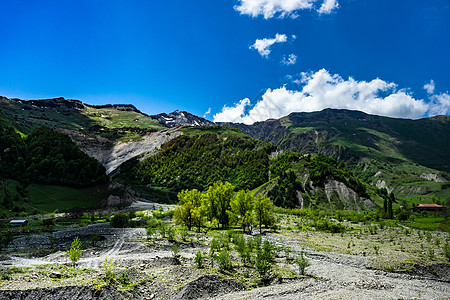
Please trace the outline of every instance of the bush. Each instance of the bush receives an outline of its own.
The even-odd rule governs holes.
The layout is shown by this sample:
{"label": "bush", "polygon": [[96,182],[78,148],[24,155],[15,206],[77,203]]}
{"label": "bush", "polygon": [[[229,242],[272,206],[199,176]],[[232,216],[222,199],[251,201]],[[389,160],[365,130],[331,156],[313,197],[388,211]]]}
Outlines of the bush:
{"label": "bush", "polygon": [[336,233],[340,233],[345,232],[346,229],[344,225],[338,224],[333,223],[327,220],[320,220],[316,222],[312,225],[316,228],[316,230],[325,232]]}
{"label": "bush", "polygon": [[152,217],[147,220],[147,227],[150,228],[157,228],[161,223],[162,222],[154,217]]}
{"label": "bush", "polygon": [[302,250],[296,260],[296,263],[299,268],[299,271],[300,275],[304,275],[305,274],[305,270],[309,265],[310,267],[310,263],[307,257],[305,252]]}
{"label": "bush", "polygon": [[180,257],[180,249],[177,245],[173,245],[171,249],[172,253],[172,258],[177,259]]}
{"label": "bush", "polygon": [[116,275],[114,271],[114,267],[112,258],[110,259],[107,258],[109,257],[105,257],[104,262],[103,260],[102,265],[103,269],[104,267],[105,273],[104,279],[106,283],[110,284],[115,279]]}
{"label": "bush", "polygon": [[194,261],[198,269],[199,268],[203,268],[204,264],[204,256],[200,250],[198,250],[195,254]]}
{"label": "bush", "polygon": [[268,258],[268,256],[264,253],[263,249],[259,248],[257,251],[255,261],[255,268],[258,273],[263,281],[269,279],[272,273],[272,263]]}
{"label": "bush", "polygon": [[232,268],[232,261],[228,250],[226,249],[222,249],[217,256],[214,257],[214,259],[218,262],[219,268],[220,271],[229,270],[233,269]]}
{"label": "bush", "polygon": [[450,260],[450,246],[449,242],[446,242],[443,247],[443,254],[446,258],[449,262]]}
{"label": "bush", "polygon": [[175,241],[175,228],[173,226],[169,226],[167,229],[167,233],[168,241],[173,242]]}
{"label": "bush", "polygon": [[118,213],[113,216],[111,220],[111,227],[118,228],[124,228],[128,227],[129,221],[129,216],[126,214],[122,213]]}
{"label": "bush", "polygon": [[76,237],[72,243],[70,248],[68,252],[69,259],[71,260],[73,264],[76,264],[80,257],[82,252],[82,244],[78,237]]}
{"label": "bush", "polygon": [[215,237],[211,240],[210,247],[210,256],[213,257],[221,248],[221,244],[218,238],[216,237]]}

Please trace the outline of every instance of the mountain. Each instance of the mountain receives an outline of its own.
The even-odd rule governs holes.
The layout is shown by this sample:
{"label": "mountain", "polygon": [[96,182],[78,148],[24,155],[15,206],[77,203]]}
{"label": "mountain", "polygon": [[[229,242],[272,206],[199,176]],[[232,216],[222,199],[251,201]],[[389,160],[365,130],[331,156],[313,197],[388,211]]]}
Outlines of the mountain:
{"label": "mountain", "polygon": [[180,111],[176,110],[173,112],[168,114],[164,113],[156,115],[150,116],[154,119],[158,120],[161,125],[168,127],[191,126],[211,126],[215,124],[210,121],[200,117],[194,115],[185,111]]}
{"label": "mountain", "polygon": [[[370,115],[355,111],[329,109],[311,113],[293,113],[277,120],[269,120],[249,125],[230,123],[217,124],[183,111],[148,116],[132,105],[112,105],[94,106],[85,104],[80,101],[61,98],[41,100],[30,100],[10,99],[1,97],[0,108],[4,115],[3,121],[25,137],[35,129],[43,126],[53,128],[68,135],[85,153],[99,161],[114,180],[126,185],[132,181],[135,189],[140,194],[155,198],[176,199],[176,190],[195,187],[203,189],[214,180],[228,180],[240,188],[248,188],[271,195],[279,204],[287,206],[303,205],[315,207],[337,207],[361,209],[374,207],[373,203],[380,205],[383,195],[379,196],[377,188],[385,188],[389,193],[393,191],[400,201],[415,202],[431,202],[432,196],[444,200],[450,198],[450,189],[446,182],[449,177],[450,158],[447,151],[450,147],[449,134],[450,116],[441,116],[417,120],[397,119]],[[287,151],[306,154],[300,158],[284,161],[284,170],[275,177],[271,168],[277,157],[291,156]],[[320,156],[319,162],[307,158],[311,154],[321,154],[333,157],[335,164]],[[276,147],[262,155],[261,148],[268,143]],[[314,180],[319,174],[320,181]]]}
{"label": "mountain", "polygon": [[222,123],[221,125],[234,127],[254,138],[272,143],[280,148],[302,153],[321,153],[346,163],[359,176],[371,184],[386,188],[410,199],[419,198],[423,195],[434,193],[445,198],[449,197],[448,192],[442,191],[440,183],[449,179],[450,163],[450,116],[440,116],[416,120],[391,118],[366,114],[362,112],[345,110],[326,109],[320,112],[304,113],[293,113],[280,119],[257,122],[252,125],[229,123]]}
{"label": "mountain", "polygon": [[165,128],[158,121],[141,112],[132,105],[125,104],[92,106],[85,104],[77,100],[69,100],[62,98],[35,100],[29,100],[11,99],[4,97],[0,97],[0,109],[6,117],[14,122],[15,126],[26,132],[31,132],[34,128],[44,127],[73,130],[86,133],[95,133],[111,139],[116,140],[156,131]]}
{"label": "mountain", "polygon": [[184,134],[164,144],[158,153],[143,160],[133,159],[122,165],[122,172],[118,177],[121,181],[138,187],[141,191],[147,187],[178,191],[195,188],[203,192],[216,181],[228,181],[238,189],[248,189],[256,192],[270,195],[278,206],[293,208],[296,207],[330,209],[352,209],[361,210],[377,208],[383,199],[377,195],[378,189],[366,185],[343,166],[332,159],[321,155],[312,157],[281,151],[272,144],[256,140],[233,128],[214,126],[207,127],[187,127],[182,129]]}

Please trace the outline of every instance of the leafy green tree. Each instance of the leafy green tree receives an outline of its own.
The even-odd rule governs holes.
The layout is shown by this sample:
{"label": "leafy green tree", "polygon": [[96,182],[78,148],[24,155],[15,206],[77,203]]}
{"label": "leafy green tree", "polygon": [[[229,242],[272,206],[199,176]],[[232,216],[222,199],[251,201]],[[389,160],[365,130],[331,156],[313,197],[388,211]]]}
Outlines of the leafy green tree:
{"label": "leafy green tree", "polygon": [[210,221],[216,220],[224,229],[229,223],[229,213],[231,208],[230,205],[231,199],[233,195],[234,186],[228,182],[217,181],[211,186],[209,188],[206,194],[206,202],[205,200],[207,214]]}
{"label": "leafy green tree", "polygon": [[234,220],[242,226],[244,232],[246,232],[246,228],[248,228],[251,226],[252,216],[253,203],[254,197],[251,192],[247,190],[246,191],[240,190],[236,195],[231,201],[230,203],[232,215]]}
{"label": "leafy green tree", "polygon": [[269,197],[264,197],[260,194],[258,194],[258,196],[254,199],[253,206],[253,215],[255,223],[259,226],[260,232],[261,234],[262,232],[262,225],[267,225],[265,226],[272,224],[274,219],[273,212],[273,205]]}
{"label": "leafy green tree", "polygon": [[204,223],[205,216],[204,195],[196,189],[191,190],[183,190],[182,192],[178,193],[179,205],[175,208],[174,219],[177,224],[183,224],[187,226],[190,231],[193,226],[197,226],[199,232]]}

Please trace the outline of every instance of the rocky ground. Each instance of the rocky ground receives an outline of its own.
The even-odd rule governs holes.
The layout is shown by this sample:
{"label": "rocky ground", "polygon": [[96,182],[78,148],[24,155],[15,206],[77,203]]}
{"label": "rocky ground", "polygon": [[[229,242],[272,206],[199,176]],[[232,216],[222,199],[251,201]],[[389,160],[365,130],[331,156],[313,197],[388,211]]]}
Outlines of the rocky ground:
{"label": "rocky ground", "polygon": [[[221,274],[215,269],[208,266],[202,269],[196,268],[192,259],[197,251],[208,251],[207,237],[191,235],[187,241],[170,242],[162,238],[148,239],[146,230],[141,228],[110,228],[109,223],[90,225],[86,227],[65,229],[49,234],[36,235],[17,239],[13,242],[11,248],[0,257],[2,276],[0,280],[0,299],[214,299],[450,299],[450,281],[444,276],[439,278],[427,272],[419,274],[394,273],[372,269],[370,256],[347,255],[315,250],[306,247],[302,241],[282,234],[266,233],[263,238],[268,239],[280,246],[291,247],[293,256],[305,248],[312,265],[306,270],[306,276],[280,276],[271,282],[269,286],[260,287],[236,280],[235,272],[240,272],[238,267],[231,273]],[[72,267],[65,251],[59,251],[46,255],[30,257],[34,253],[24,249],[47,247],[57,240],[60,246],[65,248],[76,235],[86,241],[89,236],[97,232],[101,235],[102,241],[95,246],[87,245],[77,266]],[[103,266],[105,259],[111,260],[115,274],[115,280],[113,284],[105,279],[106,270]],[[296,272],[295,265],[288,264],[282,253],[277,261],[278,267]],[[175,256],[172,250],[174,245],[181,251]],[[447,264],[443,272],[449,272]]]}

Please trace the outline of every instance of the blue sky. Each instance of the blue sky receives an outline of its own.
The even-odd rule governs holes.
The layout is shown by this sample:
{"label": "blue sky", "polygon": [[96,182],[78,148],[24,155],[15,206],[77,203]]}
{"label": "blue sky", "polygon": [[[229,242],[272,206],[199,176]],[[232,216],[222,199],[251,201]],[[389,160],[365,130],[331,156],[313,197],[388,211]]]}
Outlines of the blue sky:
{"label": "blue sky", "polygon": [[96,0],[1,0],[0,8],[0,95],[28,99],[59,97],[78,99],[90,104],[130,103],[149,114],[172,111],[176,109],[187,110],[202,117],[210,109],[207,118],[222,121],[252,122],[285,115],[293,111],[315,111],[326,107],[356,109],[371,113],[396,117],[416,118],[439,114],[450,114],[450,2],[446,0],[205,0],[136,0],[132,1]]}

